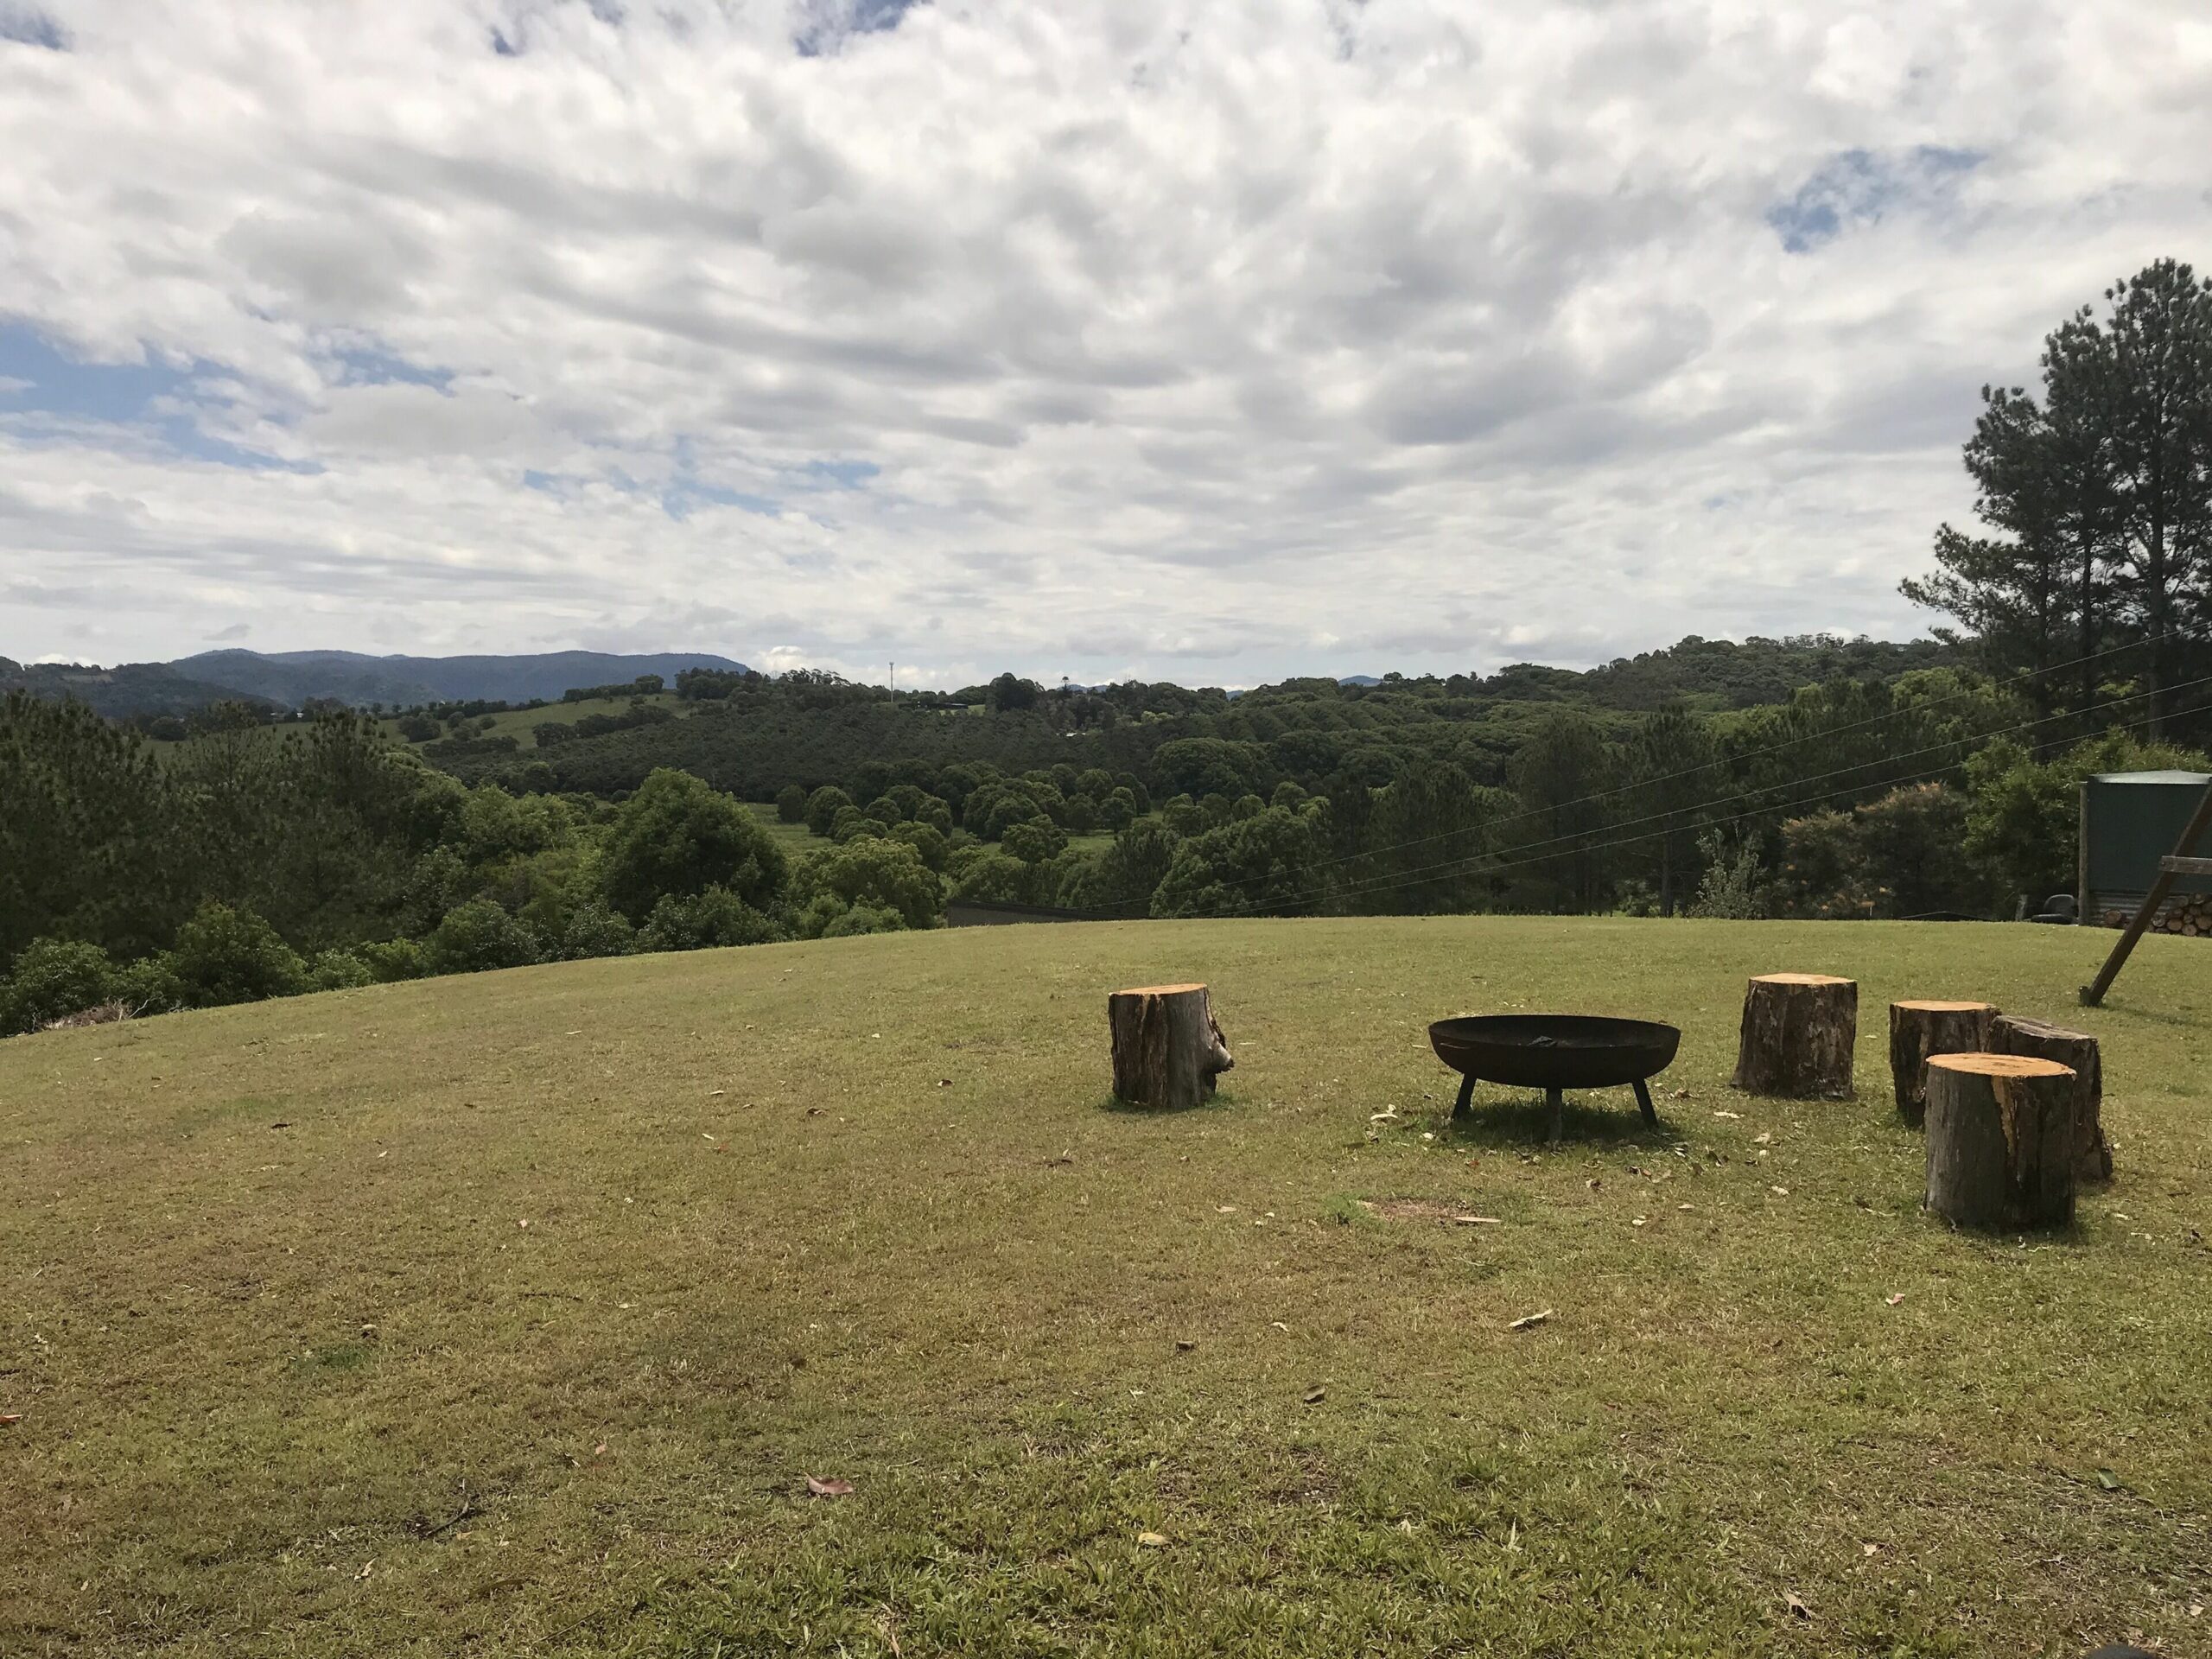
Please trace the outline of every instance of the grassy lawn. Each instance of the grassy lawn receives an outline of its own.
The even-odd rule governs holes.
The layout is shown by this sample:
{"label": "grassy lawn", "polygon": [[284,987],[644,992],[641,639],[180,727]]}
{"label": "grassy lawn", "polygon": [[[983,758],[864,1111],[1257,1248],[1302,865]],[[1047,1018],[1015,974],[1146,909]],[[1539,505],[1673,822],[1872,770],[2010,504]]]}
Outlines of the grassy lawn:
{"label": "grassy lawn", "polygon": [[[2031,927],[1466,919],[1006,927],[573,964],[326,995],[0,1043],[0,1653],[355,1655],[2064,1655],[2137,1631],[2171,1655],[2212,1651],[2205,1233],[2212,1225],[2212,952],[2190,939],[2148,938],[2106,1011],[2072,1007],[2110,934]],[[1923,1148],[1889,1107],[1885,1003],[1926,995],[1983,997],[2101,1033],[2119,1176],[2058,1238],[1959,1236],[1919,1212]],[[1521,1006],[1660,1015],[1687,1033],[1647,1136],[1625,1092],[1575,1098],[1564,1149],[1543,1151],[1537,1102],[1487,1090],[1465,1134],[1445,1128],[1452,1082],[1425,1049],[1427,1018]],[[1744,976],[1779,968],[1849,973],[1861,982],[1859,1096],[1846,1103],[1769,1103],[1727,1090]],[[1103,992],[1188,977],[1209,980],[1239,1061],[1217,1105],[1162,1116],[1106,1102]],[[852,1497],[808,1497],[807,1475],[850,1481]]]}
{"label": "grassy lawn", "polygon": [[743,804],[760,825],[787,855],[794,856],[823,849],[834,844],[825,838],[812,836],[804,823],[785,823],[780,820],[775,804],[755,802]]}

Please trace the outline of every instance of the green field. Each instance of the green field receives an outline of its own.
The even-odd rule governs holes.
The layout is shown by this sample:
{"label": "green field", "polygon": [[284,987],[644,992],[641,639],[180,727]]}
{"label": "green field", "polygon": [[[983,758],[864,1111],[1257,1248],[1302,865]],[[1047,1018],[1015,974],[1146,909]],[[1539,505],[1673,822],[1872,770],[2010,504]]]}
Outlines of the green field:
{"label": "green field", "polygon": [[[2212,1201],[2212,953],[2193,940],[2149,938],[2104,1012],[2071,1007],[2111,935],[2023,926],[1443,918],[997,928],[590,962],[347,992],[0,1042],[0,1653],[211,1655],[2066,1655],[2137,1631],[2171,1656],[2212,1650],[2206,1285]],[[2080,1021],[2102,1035],[2118,1176],[2062,1237],[1960,1236],[1921,1214],[1922,1146],[1889,1108],[1883,1004],[1935,994]],[[1465,1134],[1445,1128],[1452,1082],[1424,1046],[1431,1016],[1527,1006],[1661,1015],[1687,1033],[1648,1136],[1624,1093],[1577,1098],[1564,1148],[1544,1150],[1536,1102],[1489,1090]],[[1852,974],[1863,995],[1857,1100],[1769,1103],[1727,1089],[1743,977],[1782,968]],[[1105,1097],[1104,991],[1184,977],[1210,981],[1239,1062],[1217,1105],[1171,1116],[1115,1109]],[[808,1497],[807,1475],[852,1482],[852,1497]]]}
{"label": "green field", "polygon": [[[513,736],[522,752],[534,751],[537,747],[534,730],[538,724],[552,722],[571,725],[589,715],[622,715],[635,700],[669,708],[676,718],[688,718],[699,707],[669,692],[639,699],[626,696],[565,702],[550,702],[537,709],[516,709],[498,712],[487,716],[492,725],[474,735],[487,737]],[[391,741],[405,744],[395,717],[380,721],[379,730]]]}

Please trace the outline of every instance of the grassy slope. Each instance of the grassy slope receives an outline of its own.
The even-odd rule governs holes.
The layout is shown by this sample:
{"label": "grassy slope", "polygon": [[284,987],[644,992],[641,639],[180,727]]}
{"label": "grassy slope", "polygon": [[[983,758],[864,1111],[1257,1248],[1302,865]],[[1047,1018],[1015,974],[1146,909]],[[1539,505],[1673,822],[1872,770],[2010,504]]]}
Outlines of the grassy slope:
{"label": "grassy slope", "polygon": [[[561,966],[341,994],[0,1044],[0,1409],[22,1417],[0,1433],[0,1652],[682,1653],[954,1653],[2038,1654],[2140,1629],[2176,1654],[2201,1650],[2207,1594],[2204,1334],[2212,956],[2190,940],[2151,938],[2101,1014],[2120,1179],[2085,1202],[2075,1236],[2026,1242],[1956,1236],[1918,1212],[1921,1143],[1889,1114],[1882,1004],[1899,995],[1977,995],[2062,1018],[2110,935],[2024,927],[1447,919],[994,929]],[[1451,1096],[1420,1030],[1432,1014],[1530,1005],[1670,1015],[1687,1033],[1648,1141],[1624,1094],[1592,1098],[1561,1154],[1537,1156],[1535,1104],[1491,1090],[1473,1129],[1429,1141]],[[1847,1105],[1758,1103],[1726,1090],[1743,976],[1782,966],[1852,973],[1863,986],[1859,1096]],[[1108,1108],[1101,996],[1112,985],[1206,978],[1240,1056],[1219,1105],[1164,1117]],[[1499,1227],[1357,1218],[1344,1198],[1431,1198],[1503,1218]],[[854,1498],[799,1497],[806,1472],[851,1478]],[[1369,1115],[1395,1103],[1408,1120],[1369,1140]]]}
{"label": "grassy slope", "polygon": [[[536,709],[516,709],[491,715],[492,725],[478,735],[487,737],[506,735],[517,738],[520,753],[537,749],[536,726],[549,722],[571,724],[591,715],[618,715],[626,711],[634,699],[626,696],[549,704]],[[669,708],[677,718],[687,718],[696,710],[698,704],[686,702],[671,693],[662,693],[644,701]],[[384,734],[393,741],[404,743],[396,716],[379,722]]]}

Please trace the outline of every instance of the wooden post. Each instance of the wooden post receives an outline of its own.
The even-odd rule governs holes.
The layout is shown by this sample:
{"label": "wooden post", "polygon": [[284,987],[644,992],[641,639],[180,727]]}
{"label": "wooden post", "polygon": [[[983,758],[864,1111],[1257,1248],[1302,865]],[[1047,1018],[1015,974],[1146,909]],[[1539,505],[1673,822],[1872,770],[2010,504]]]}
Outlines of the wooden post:
{"label": "wooden post", "polygon": [[1196,1105],[1214,1092],[1217,1075],[1234,1065],[1223,1033],[1211,1010],[1208,988],[1202,983],[1133,988],[1109,994],[1109,1010],[1114,1094],[1126,1103],[1177,1109]]}
{"label": "wooden post", "polygon": [[2113,1168],[2112,1155],[2101,1129],[2101,1065],[2099,1043],[2096,1037],[2023,1016],[2000,1015],[1993,1022],[1987,1047],[1993,1052],[2031,1056],[2066,1065],[2076,1074],[2075,1176],[2077,1185],[2110,1180]]}
{"label": "wooden post", "polygon": [[2075,1205],[2075,1076],[2070,1069],[2055,1062],[2018,1054],[1943,1054],[1929,1059],[1927,1069],[1927,1208],[1961,1225],[2003,1230],[2064,1224],[2072,1219]]}
{"label": "wooden post", "polygon": [[1890,1053],[1896,1103],[1900,1116],[1909,1126],[1921,1127],[1924,1112],[1924,1077],[1927,1060],[1936,1054],[1981,1052],[1988,1048],[1991,1024],[1998,1011],[1993,1005],[1977,1001],[1906,1001],[1890,1004]]}
{"label": "wooden post", "polygon": [[1738,1061],[1732,1086],[1755,1095],[1798,1098],[1819,1096],[1846,1097],[1852,1092],[1858,989],[1854,981],[1821,975],[1775,974],[1750,979],[1743,1010]]}
{"label": "wooden post", "polygon": [[[2125,964],[2143,932],[2146,931],[2179,874],[2195,874],[2186,867],[2197,861],[2190,856],[2202,836],[2212,826],[2212,784],[2208,784],[2205,793],[2177,841],[2172,855],[2161,859],[2158,874],[2139,911],[2127,925],[2092,984],[2081,988],[2080,1000],[2085,1006],[2098,1006]],[[2083,855],[2086,870],[2087,841],[2084,836]]]}

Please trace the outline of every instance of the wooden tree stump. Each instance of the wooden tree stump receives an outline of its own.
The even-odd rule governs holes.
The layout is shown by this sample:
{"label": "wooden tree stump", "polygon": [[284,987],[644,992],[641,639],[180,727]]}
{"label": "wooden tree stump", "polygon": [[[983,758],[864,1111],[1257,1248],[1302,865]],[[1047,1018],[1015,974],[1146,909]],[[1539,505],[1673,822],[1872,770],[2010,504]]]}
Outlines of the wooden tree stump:
{"label": "wooden tree stump", "polygon": [[2065,1224],[2074,1214],[2077,1077],[2070,1068],[2052,1061],[2014,1054],[1961,1053],[1936,1056],[1928,1062],[1926,1077],[1927,1208],[1962,1226],[2004,1230]]}
{"label": "wooden tree stump", "polygon": [[1993,1023],[1987,1047],[1993,1052],[2031,1056],[2056,1062],[2071,1069],[2076,1074],[2075,1175],[2077,1185],[2110,1180],[2113,1168],[2111,1152],[2101,1130],[2101,1064],[2097,1038],[2024,1016],[1999,1015]]}
{"label": "wooden tree stump", "polygon": [[1852,1092],[1858,987],[1853,980],[1821,975],[1775,974],[1750,979],[1743,1010],[1738,1062],[1733,1079],[1734,1087],[1756,1095],[1785,1097],[1847,1096]]}
{"label": "wooden tree stump", "polygon": [[1906,1001],[1890,1004],[1890,1054],[1896,1103],[1900,1116],[1908,1125],[1920,1127],[1924,1116],[1924,1077],[1927,1061],[1934,1055],[1986,1051],[1992,1022],[1999,1012],[1993,1005],[1980,1001]]}
{"label": "wooden tree stump", "polygon": [[1234,1065],[1220,1027],[1211,1011],[1208,988],[1204,983],[1132,988],[1109,994],[1109,1007],[1114,1094],[1126,1103],[1166,1108],[1192,1107],[1214,1092],[1217,1076]]}

